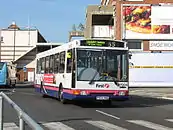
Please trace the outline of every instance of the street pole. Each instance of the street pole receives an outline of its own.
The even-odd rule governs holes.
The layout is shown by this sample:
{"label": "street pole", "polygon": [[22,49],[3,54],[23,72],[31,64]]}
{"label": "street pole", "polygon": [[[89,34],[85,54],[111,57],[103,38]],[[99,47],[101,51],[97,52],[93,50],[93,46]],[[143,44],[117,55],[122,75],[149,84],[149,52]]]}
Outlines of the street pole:
{"label": "street pole", "polygon": [[15,61],[15,48],[16,36],[16,29],[14,29],[14,50],[13,57],[13,61]]}

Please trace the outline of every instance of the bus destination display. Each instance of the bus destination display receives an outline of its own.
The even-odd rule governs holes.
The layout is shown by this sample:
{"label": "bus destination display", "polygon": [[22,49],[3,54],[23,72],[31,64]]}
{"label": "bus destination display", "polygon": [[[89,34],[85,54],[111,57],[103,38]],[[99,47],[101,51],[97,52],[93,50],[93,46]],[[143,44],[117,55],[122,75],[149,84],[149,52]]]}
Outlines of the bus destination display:
{"label": "bus destination display", "polygon": [[113,41],[105,40],[84,40],[82,41],[81,42],[81,46],[92,46],[107,47],[124,47],[124,42]]}

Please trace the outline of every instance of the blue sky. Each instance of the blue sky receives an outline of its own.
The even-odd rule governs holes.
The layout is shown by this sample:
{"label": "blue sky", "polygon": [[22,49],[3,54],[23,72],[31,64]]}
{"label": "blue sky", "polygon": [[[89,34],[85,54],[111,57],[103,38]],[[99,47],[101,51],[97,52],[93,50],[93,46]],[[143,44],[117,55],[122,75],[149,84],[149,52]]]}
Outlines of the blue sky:
{"label": "blue sky", "polygon": [[89,5],[97,4],[96,5],[100,4],[100,0],[48,0],[3,0],[1,2],[0,15],[1,19],[0,24],[0,28],[4,28],[8,27],[14,20],[16,24],[23,27],[28,25],[28,15],[29,17],[31,26],[35,26],[39,29],[41,33],[46,39],[47,40],[53,42],[64,42],[68,41],[68,32],[72,29],[72,25],[74,24],[79,25],[77,24],[81,23],[85,24],[85,17],[86,7]]}

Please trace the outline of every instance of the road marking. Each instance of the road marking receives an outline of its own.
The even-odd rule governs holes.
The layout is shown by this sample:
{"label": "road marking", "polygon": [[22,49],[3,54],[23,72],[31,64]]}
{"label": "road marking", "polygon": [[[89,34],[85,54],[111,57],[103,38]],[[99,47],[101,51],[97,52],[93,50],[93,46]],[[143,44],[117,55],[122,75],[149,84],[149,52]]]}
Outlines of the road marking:
{"label": "road marking", "polygon": [[6,130],[18,130],[20,128],[14,123],[4,123],[3,125],[3,129]]}
{"label": "road marking", "polygon": [[159,97],[157,98],[169,100],[173,100],[173,98],[167,97]]}
{"label": "road marking", "polygon": [[96,112],[98,112],[104,115],[114,118],[114,119],[118,119],[119,121],[120,118],[110,114],[104,112],[99,110],[96,110]]}
{"label": "road marking", "polygon": [[141,120],[127,120],[128,122],[143,126],[154,130],[171,130],[173,129],[165,126],[150,122]]}
{"label": "road marking", "polygon": [[126,129],[115,125],[102,121],[85,121],[85,122],[90,124],[101,129],[108,130],[128,130]]}
{"label": "road marking", "polygon": [[145,90],[130,90],[129,93],[130,93],[133,92],[131,93],[136,92],[145,92]]}
{"label": "road marking", "polygon": [[173,122],[173,119],[165,119],[166,121]]}
{"label": "road marking", "polygon": [[43,123],[42,125],[50,129],[51,130],[76,130],[60,122],[51,122],[49,123]]}

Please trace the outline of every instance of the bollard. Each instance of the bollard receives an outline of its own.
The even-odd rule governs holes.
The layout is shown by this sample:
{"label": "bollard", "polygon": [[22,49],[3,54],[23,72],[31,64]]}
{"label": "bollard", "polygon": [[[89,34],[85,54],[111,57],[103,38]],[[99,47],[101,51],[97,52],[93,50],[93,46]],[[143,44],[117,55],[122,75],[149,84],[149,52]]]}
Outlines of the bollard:
{"label": "bollard", "polygon": [[0,94],[0,130],[3,130],[3,98]]}
{"label": "bollard", "polygon": [[19,120],[20,124],[19,123],[20,130],[24,130],[25,129],[24,125],[24,121],[21,117]]}
{"label": "bollard", "polygon": [[19,112],[19,130],[24,130],[25,126],[24,128],[24,120],[22,118],[22,112]]}

